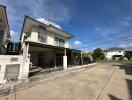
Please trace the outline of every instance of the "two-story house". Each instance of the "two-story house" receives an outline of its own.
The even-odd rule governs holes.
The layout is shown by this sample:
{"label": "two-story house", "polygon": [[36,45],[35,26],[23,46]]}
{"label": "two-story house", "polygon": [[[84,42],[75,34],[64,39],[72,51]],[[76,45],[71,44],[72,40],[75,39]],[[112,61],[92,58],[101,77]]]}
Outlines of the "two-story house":
{"label": "two-story house", "polygon": [[113,56],[118,56],[116,57],[124,56],[124,48],[110,48],[105,50],[105,55],[107,59],[112,59]]}
{"label": "two-story house", "polygon": [[6,54],[6,50],[7,38],[10,38],[10,34],[8,22],[6,10],[6,7],[2,5],[0,5],[0,54]]}
{"label": "two-story house", "polygon": [[81,64],[81,51],[72,49],[68,41],[70,39],[74,37],[73,35],[58,28],[52,25],[48,25],[39,21],[36,20],[28,16],[25,16],[24,21],[20,38],[21,44],[22,42],[22,47],[21,52],[25,58],[30,55],[31,60],[29,61],[31,62],[30,71],[31,72],[35,70],[40,71],[39,69],[54,68],[62,68],[64,69],[71,65],[77,65]]}

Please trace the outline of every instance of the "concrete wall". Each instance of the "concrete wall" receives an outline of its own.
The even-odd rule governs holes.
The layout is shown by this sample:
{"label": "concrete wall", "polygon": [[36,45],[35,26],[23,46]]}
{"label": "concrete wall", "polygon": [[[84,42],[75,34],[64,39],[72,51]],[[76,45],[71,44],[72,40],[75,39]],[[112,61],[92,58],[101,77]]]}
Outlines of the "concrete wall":
{"label": "concrete wall", "polygon": [[112,59],[112,56],[115,55],[120,55],[124,56],[124,51],[118,52],[120,51],[110,51],[112,52],[107,52],[106,55],[107,60],[108,59]]}
{"label": "concrete wall", "polygon": [[[29,68],[30,61],[29,58],[24,59],[23,56],[19,55],[15,56],[16,55],[0,55],[0,83],[5,83],[6,81],[5,77],[4,79],[6,70],[6,65],[9,65],[20,64],[19,73],[18,79],[24,79],[28,78]],[[13,59],[12,58],[17,60],[14,61],[10,60]]]}

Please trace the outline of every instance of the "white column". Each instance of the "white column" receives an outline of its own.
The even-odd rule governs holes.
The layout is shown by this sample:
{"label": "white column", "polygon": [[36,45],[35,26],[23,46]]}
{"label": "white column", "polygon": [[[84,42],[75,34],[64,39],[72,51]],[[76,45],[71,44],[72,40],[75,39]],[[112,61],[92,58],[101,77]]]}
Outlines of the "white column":
{"label": "white column", "polygon": [[26,50],[26,58],[28,58],[29,48],[29,44],[27,44],[26,47],[27,47]]}
{"label": "white column", "polygon": [[66,49],[64,50],[63,63],[63,68],[66,69],[67,69],[67,60]]}
{"label": "white column", "polygon": [[56,69],[56,56],[55,54],[54,61],[55,67]]}
{"label": "white column", "polygon": [[19,78],[21,79],[25,79],[28,78],[29,71],[30,61],[30,57],[28,53],[29,53],[29,44],[25,44],[24,46],[23,53],[23,60],[21,68],[22,66],[21,71],[21,73],[19,74],[21,74]]}
{"label": "white column", "polygon": [[28,56],[29,46],[29,45],[30,44],[25,44],[24,47],[23,52],[23,56],[25,60]]}

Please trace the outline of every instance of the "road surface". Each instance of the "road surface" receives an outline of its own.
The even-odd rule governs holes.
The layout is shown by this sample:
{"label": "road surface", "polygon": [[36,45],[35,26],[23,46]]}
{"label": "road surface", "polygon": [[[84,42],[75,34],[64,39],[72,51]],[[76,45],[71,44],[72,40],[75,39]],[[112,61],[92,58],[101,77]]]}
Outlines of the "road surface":
{"label": "road surface", "polygon": [[46,100],[132,100],[132,66],[131,64],[127,64],[101,63],[102,64],[98,64],[89,69],[78,69],[79,71],[76,70],[76,71],[68,73],[69,74],[64,74],[61,72],[59,77],[55,77],[44,81],[30,88],[26,89],[22,91],[18,91],[14,94],[9,95],[4,97],[0,97],[0,100]]}

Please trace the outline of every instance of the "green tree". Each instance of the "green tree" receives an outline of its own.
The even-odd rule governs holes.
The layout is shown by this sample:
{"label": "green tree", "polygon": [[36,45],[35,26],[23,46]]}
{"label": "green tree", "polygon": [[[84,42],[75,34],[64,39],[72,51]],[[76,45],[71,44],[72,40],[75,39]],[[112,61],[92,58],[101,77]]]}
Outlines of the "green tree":
{"label": "green tree", "polygon": [[125,56],[129,61],[132,57],[132,51],[126,51],[125,54]]}
{"label": "green tree", "polygon": [[112,59],[113,60],[115,60],[115,56],[113,54]]}
{"label": "green tree", "polygon": [[94,50],[93,53],[93,57],[99,60],[101,60],[105,58],[105,56],[102,50],[103,49],[98,48]]}

